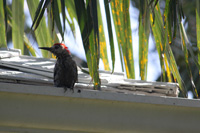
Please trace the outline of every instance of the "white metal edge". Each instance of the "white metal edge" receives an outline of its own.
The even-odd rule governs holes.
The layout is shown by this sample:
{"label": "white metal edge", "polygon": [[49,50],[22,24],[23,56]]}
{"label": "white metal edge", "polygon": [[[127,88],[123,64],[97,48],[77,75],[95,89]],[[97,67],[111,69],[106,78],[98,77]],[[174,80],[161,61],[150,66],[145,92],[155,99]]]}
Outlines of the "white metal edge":
{"label": "white metal edge", "polygon": [[135,94],[129,94],[113,92],[104,91],[92,90],[84,89],[75,87],[75,88],[74,92],[73,92],[69,90],[68,91],[64,93],[64,89],[62,88],[46,86],[26,85],[20,84],[4,83],[0,82],[0,92],[10,92],[17,93],[34,94],[45,95],[54,96],[69,97],[82,98],[93,99],[106,100],[110,100],[128,102],[144,103],[151,104],[171,105],[174,106],[193,107],[200,107],[200,100],[196,99],[191,99],[181,98],[162,96],[150,96]]}

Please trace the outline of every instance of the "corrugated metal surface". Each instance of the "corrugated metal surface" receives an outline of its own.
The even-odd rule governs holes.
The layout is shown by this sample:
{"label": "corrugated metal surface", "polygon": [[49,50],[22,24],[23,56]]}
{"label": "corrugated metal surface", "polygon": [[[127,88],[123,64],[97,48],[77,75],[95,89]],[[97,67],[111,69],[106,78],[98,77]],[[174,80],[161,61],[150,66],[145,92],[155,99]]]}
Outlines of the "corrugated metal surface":
{"label": "corrugated metal surface", "polygon": [[[48,85],[52,86],[53,71],[54,65],[56,60],[52,59],[37,58],[33,57],[25,56],[21,56],[18,54],[13,54],[13,51],[9,51],[5,52],[5,49],[4,51],[0,51],[0,82],[11,82],[25,84],[44,85]],[[105,71],[100,71],[101,82],[102,84],[102,89],[108,91],[110,90],[122,93],[131,93],[148,95],[161,96],[177,96],[179,92],[178,89],[178,85],[174,83],[151,82],[134,80],[128,80],[124,78],[124,74],[122,73],[115,73],[111,74],[111,72]],[[84,73],[79,69],[78,70],[78,81],[79,83],[75,85],[77,86],[92,89],[93,87],[92,83],[91,78],[88,74]],[[3,55],[6,53],[6,56]]]}

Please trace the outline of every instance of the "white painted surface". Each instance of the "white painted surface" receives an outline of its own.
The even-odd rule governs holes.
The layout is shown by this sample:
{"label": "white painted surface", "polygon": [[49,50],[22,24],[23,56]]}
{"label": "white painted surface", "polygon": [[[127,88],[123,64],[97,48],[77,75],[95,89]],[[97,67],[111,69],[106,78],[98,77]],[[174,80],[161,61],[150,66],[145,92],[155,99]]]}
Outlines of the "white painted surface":
{"label": "white painted surface", "polygon": [[[193,100],[171,97],[162,97],[128,94],[104,91],[89,90],[76,87],[74,93],[68,90],[65,94],[63,88],[52,87],[48,86],[22,85],[20,84],[0,83],[0,131],[37,132],[88,132],[163,132],[198,132],[200,129],[199,125],[200,121],[200,100]],[[78,92],[79,89],[82,92]]]}

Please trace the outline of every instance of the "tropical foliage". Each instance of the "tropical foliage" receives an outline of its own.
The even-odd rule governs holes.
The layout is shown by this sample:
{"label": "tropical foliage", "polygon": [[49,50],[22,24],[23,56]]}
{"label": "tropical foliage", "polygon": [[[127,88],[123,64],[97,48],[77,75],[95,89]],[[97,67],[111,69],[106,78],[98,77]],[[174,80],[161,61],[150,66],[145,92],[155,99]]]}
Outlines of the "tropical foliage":
{"label": "tropical foliage", "polygon": [[[84,46],[89,72],[93,80],[94,85],[94,89],[100,89],[101,84],[98,70],[99,68],[99,58],[103,60],[105,70],[110,70],[114,71],[115,65],[115,52],[113,36],[116,34],[122,69],[126,72],[127,78],[135,79],[135,73],[132,40],[132,36],[129,9],[133,4],[140,10],[139,19],[139,56],[140,76],[142,80],[147,80],[149,40],[150,34],[153,34],[157,51],[160,59],[161,75],[160,80],[166,82],[178,82],[181,90],[181,96],[186,97],[188,90],[192,90],[195,97],[198,97],[198,93],[200,89],[196,87],[197,79],[200,73],[192,71],[195,66],[197,71],[200,69],[200,54],[198,51],[200,48],[200,4],[198,0],[196,1],[196,25],[194,25],[196,30],[196,36],[195,41],[197,45],[191,44],[186,33],[186,30],[183,23],[183,19],[185,19],[184,10],[180,0],[164,0],[166,1],[150,0],[131,1],[125,0],[104,0],[105,13],[106,13],[107,30],[109,37],[109,43],[106,43],[105,38],[105,32],[103,26],[101,8],[99,2],[101,0],[54,0],[26,0],[31,17],[33,21],[29,31],[39,46],[50,46],[55,42],[59,42],[64,40],[65,29],[65,24],[67,21],[76,38],[75,27],[75,21],[77,21],[80,29],[82,40]],[[33,48],[27,35],[24,23],[25,16],[23,10],[24,4],[24,0],[13,0],[11,4],[6,3],[6,0],[0,1],[0,47],[7,47],[10,36],[12,35],[12,42],[15,48],[21,49],[23,54],[27,53],[34,56],[36,55],[36,50]],[[175,55],[182,55],[180,60],[184,60],[184,65],[190,78],[190,83],[186,83],[184,77],[180,73],[182,64],[180,64]],[[112,67],[109,65],[107,49],[107,45],[110,45],[110,50],[112,62]],[[181,54],[176,53],[173,51],[177,45],[182,46]],[[46,51],[42,51],[43,57],[51,57],[52,55]],[[164,9],[160,7],[160,2],[165,3]],[[59,40],[57,35],[58,31],[63,39]],[[191,65],[191,58],[194,63],[196,65]],[[113,19],[114,29],[112,29],[112,21]],[[43,17],[46,10],[47,16]],[[66,15],[68,12],[70,19]],[[198,75],[194,77],[194,73]],[[194,47],[197,49],[195,52]]]}

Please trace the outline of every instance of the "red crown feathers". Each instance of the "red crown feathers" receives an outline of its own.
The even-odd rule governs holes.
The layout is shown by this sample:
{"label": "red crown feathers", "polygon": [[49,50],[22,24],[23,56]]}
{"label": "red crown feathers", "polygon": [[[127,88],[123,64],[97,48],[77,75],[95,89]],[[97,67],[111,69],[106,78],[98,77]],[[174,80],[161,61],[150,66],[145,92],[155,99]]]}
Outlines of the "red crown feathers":
{"label": "red crown feathers", "polygon": [[65,48],[66,50],[69,54],[71,54],[69,50],[68,49],[68,48],[65,44],[61,43],[56,43],[53,45],[59,45],[63,46],[64,50]]}

